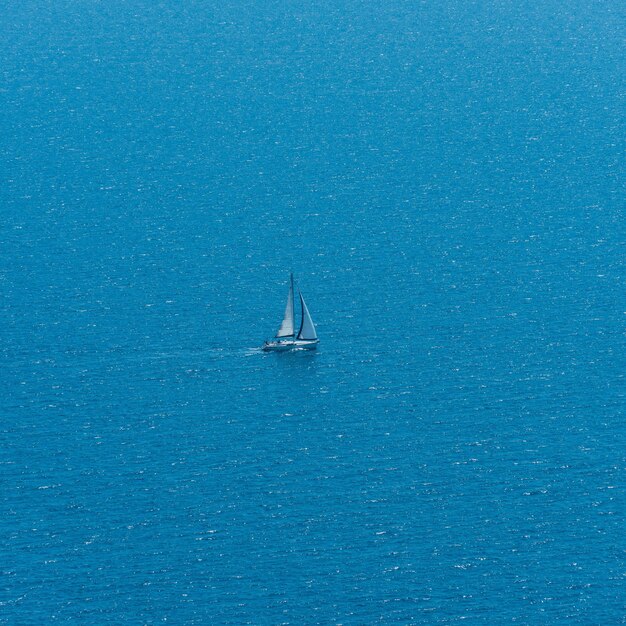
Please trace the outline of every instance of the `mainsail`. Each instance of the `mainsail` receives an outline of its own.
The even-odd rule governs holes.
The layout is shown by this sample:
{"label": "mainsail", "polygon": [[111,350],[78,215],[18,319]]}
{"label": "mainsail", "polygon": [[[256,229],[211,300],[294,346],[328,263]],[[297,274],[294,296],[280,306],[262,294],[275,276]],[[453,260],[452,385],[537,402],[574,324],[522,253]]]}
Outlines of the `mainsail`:
{"label": "mainsail", "polygon": [[289,294],[282,323],[276,335],[277,338],[288,337],[293,337],[295,333],[294,320],[294,294],[293,275],[291,275]]}
{"label": "mainsail", "polygon": [[317,338],[315,327],[302,295],[299,290],[302,311],[301,324],[297,339],[306,340],[316,340]]}

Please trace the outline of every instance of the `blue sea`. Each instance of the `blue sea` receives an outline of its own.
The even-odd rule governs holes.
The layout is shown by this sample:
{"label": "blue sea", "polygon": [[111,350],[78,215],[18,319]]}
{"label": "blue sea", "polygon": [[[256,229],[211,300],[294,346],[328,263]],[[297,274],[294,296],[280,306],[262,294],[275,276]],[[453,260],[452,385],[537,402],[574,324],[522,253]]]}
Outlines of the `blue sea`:
{"label": "blue sea", "polygon": [[[625,8],[616,1],[410,0],[318,2],[162,0],[23,0],[0,6],[0,625],[175,625],[566,624],[607,626],[626,623],[626,209],[626,91]],[[264,353],[258,347],[279,328],[292,270],[297,278],[321,337],[318,352]]]}

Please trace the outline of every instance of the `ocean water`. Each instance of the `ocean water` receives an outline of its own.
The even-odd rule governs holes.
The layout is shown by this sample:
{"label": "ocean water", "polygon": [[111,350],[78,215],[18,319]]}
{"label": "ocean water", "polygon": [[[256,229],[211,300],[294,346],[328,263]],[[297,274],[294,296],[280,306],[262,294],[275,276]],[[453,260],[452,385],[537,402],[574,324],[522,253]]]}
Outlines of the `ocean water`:
{"label": "ocean water", "polygon": [[[625,9],[617,2],[598,0],[541,3],[408,0],[322,2],[159,0],[27,0],[1,3],[0,58],[0,624],[26,626],[44,624],[626,624],[625,369]],[[298,278],[322,340],[317,353],[263,354],[258,347],[280,324],[291,269]]]}

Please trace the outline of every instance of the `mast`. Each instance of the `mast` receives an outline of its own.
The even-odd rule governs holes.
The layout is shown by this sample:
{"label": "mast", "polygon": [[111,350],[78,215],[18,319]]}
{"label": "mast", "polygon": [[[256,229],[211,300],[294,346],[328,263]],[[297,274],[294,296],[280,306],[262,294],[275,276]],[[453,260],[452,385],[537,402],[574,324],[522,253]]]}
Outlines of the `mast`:
{"label": "mast", "polygon": [[292,336],[296,337],[295,336],[295,314],[294,281],[293,272],[290,272],[290,283],[291,305],[291,309],[292,331]]}

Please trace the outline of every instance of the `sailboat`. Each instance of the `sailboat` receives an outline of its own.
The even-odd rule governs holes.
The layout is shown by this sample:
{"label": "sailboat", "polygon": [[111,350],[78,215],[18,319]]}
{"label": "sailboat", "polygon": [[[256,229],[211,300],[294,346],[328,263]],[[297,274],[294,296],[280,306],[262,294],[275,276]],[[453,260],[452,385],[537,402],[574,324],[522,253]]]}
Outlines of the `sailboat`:
{"label": "sailboat", "polygon": [[299,330],[295,333],[295,313],[294,290],[294,282],[293,273],[290,276],[290,287],[283,319],[280,327],[274,339],[265,342],[261,348],[265,351],[285,351],[298,349],[305,350],[313,350],[317,348],[318,340],[315,327],[299,287],[298,292],[301,307],[301,318]]}

